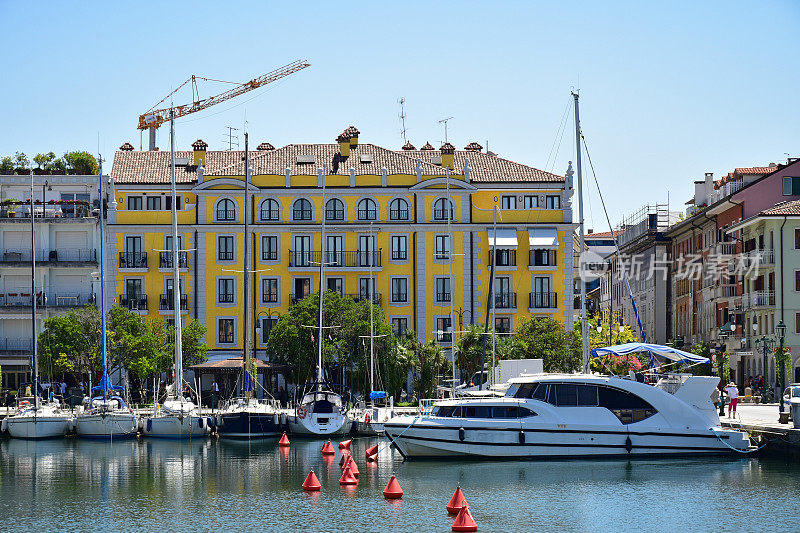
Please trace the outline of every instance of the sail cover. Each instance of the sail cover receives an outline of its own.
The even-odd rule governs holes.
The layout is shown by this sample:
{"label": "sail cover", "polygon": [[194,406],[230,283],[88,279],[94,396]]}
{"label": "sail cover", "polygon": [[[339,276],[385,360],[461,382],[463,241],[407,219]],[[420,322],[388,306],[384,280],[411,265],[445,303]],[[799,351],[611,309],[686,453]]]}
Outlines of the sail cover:
{"label": "sail cover", "polygon": [[667,346],[645,343],[627,343],[619,345],[611,346],[593,349],[591,353],[593,357],[600,357],[613,354],[618,356],[641,352],[647,353],[651,360],[656,359],[667,360],[678,363],[693,364],[708,363],[710,359],[698,355]]}

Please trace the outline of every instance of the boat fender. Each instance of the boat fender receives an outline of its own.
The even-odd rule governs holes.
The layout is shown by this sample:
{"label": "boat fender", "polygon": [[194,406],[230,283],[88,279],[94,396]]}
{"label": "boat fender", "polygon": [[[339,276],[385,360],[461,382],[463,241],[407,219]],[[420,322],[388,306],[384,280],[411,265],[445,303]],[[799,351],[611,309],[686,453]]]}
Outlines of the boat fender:
{"label": "boat fender", "polygon": [[147,419],[146,426],[147,433],[152,431],[152,419]]}
{"label": "boat fender", "polygon": [[6,432],[8,424],[7,419],[4,418],[2,421],[2,426],[1,424],[0,429],[2,432]]}
{"label": "boat fender", "polygon": [[307,411],[305,407],[299,407],[297,411],[297,416],[301,419],[305,419],[305,418],[307,415]]}
{"label": "boat fender", "polygon": [[524,444],[525,442],[525,434],[523,430],[520,430],[519,435],[519,442],[520,444]]}
{"label": "boat fender", "polygon": [[217,415],[217,418],[216,423],[217,427],[223,427],[224,425],[224,418],[221,416],[223,415]]}
{"label": "boat fender", "polygon": [[460,429],[459,427],[459,440],[463,442],[465,439],[465,430],[462,426]]}
{"label": "boat fender", "polygon": [[369,426],[371,422],[371,417],[370,412],[367,411],[364,416],[364,420],[366,425]]}
{"label": "boat fender", "polygon": [[625,443],[625,448],[630,455],[631,452],[633,447],[632,442],[629,435],[628,437],[627,435]]}
{"label": "boat fender", "polygon": [[273,419],[273,423],[276,425],[280,424],[279,423],[279,416],[278,414],[274,414]]}
{"label": "boat fender", "polygon": [[207,424],[210,429],[214,429],[215,426],[214,419],[213,417],[208,417],[207,420]]}
{"label": "boat fender", "polygon": [[198,417],[198,425],[200,429],[203,429],[204,427],[204,420],[201,416],[199,419]]}

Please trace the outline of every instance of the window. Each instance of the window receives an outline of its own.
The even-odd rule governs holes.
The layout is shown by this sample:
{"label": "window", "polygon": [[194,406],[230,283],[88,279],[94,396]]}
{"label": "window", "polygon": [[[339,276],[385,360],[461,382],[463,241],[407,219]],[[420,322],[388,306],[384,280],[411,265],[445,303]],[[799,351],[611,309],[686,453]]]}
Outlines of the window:
{"label": "window", "polygon": [[272,330],[278,322],[278,317],[262,317],[262,322],[261,327],[262,343],[265,344],[268,342],[269,337]]}
{"label": "window", "polygon": [[800,312],[796,312],[795,317],[795,332],[796,334],[800,334]]}
{"label": "window", "polygon": [[800,250],[800,228],[796,228],[794,232],[795,248],[796,250]]}
{"label": "window", "polygon": [[391,301],[395,303],[404,303],[408,302],[408,278],[391,278]]}
{"label": "window", "polygon": [[262,244],[261,256],[263,261],[274,261],[278,260],[278,237],[273,235],[274,236],[262,236],[261,242]]}
{"label": "window", "polygon": [[556,195],[549,195],[545,197],[546,203],[546,209],[560,209],[560,196]]}
{"label": "window", "polygon": [[406,235],[401,235],[397,236],[391,236],[391,258],[396,261],[401,260],[407,260],[408,250],[408,239]]}
{"label": "window", "polygon": [[539,207],[538,196],[532,195],[526,195],[523,197],[524,203],[524,209],[531,209]]}
{"label": "window", "polygon": [[218,260],[225,261],[230,261],[234,260],[234,256],[235,252],[234,247],[234,236],[218,236],[217,249],[218,247]]}
{"label": "window", "polygon": [[218,278],[218,303],[234,303],[234,278]]}
{"label": "window", "polygon": [[389,218],[391,220],[409,220],[409,210],[407,200],[400,198],[391,201],[390,205]]}
{"label": "window", "polygon": [[495,333],[510,333],[511,329],[511,321],[510,317],[495,317]]}
{"label": "window", "polygon": [[516,209],[517,205],[517,200],[516,196],[510,195],[502,195],[501,198],[501,209],[505,210]]}
{"label": "window", "polygon": [[377,292],[374,287],[374,279],[373,279],[367,277],[358,279],[358,295],[359,299],[369,301],[371,292],[375,301],[378,297]]}
{"label": "window", "polygon": [[338,293],[341,296],[344,292],[344,284],[342,278],[332,277],[326,277],[327,290],[329,291]]}
{"label": "window", "polygon": [[373,199],[368,198],[364,198],[358,202],[357,211],[357,216],[358,220],[365,220],[369,221],[377,219],[377,211],[376,204]]}
{"label": "window", "polygon": [[146,196],[146,202],[147,210],[161,210],[161,197],[157,196]]}
{"label": "window", "polygon": [[800,195],[800,177],[783,177],[783,196],[796,195]]}
{"label": "window", "polygon": [[551,308],[556,307],[555,294],[552,294],[550,288],[550,277],[540,277],[536,276],[533,281],[533,290],[531,297],[530,308]]}
{"label": "window", "polygon": [[547,249],[531,249],[530,266],[556,266],[556,251]]}
{"label": "window", "polygon": [[435,259],[445,260],[449,258],[450,254],[449,239],[449,235],[435,235]]}
{"label": "window", "polygon": [[311,236],[294,236],[293,263],[289,266],[302,267],[310,266],[312,253],[311,248]]}
{"label": "window", "polygon": [[312,219],[312,209],[311,202],[306,199],[302,198],[297,200],[294,204],[292,215],[293,220],[303,221]]}
{"label": "window", "polygon": [[408,330],[408,318],[402,317],[395,317],[391,319],[392,327],[396,337],[400,337],[404,335]]}
{"label": "window", "polygon": [[[495,249],[496,263],[497,266],[516,266],[516,250],[510,249]],[[490,266],[491,264],[492,255],[490,250]]]}
{"label": "window", "polygon": [[262,303],[278,303],[278,278],[263,278],[262,281]]}
{"label": "window", "polygon": [[440,198],[435,201],[434,206],[433,219],[439,221],[447,220],[448,214],[449,213],[450,220],[454,220],[454,211],[452,203],[446,198]]}
{"label": "window", "polygon": [[609,409],[624,424],[629,424],[643,420],[655,414],[656,410],[647,402],[641,398],[629,392],[605,386],[598,386],[598,406]]}
{"label": "window", "polygon": [[219,221],[236,221],[236,207],[234,201],[229,199],[225,198],[218,202],[216,209],[216,219]]}
{"label": "window", "polygon": [[435,280],[435,301],[439,303],[451,302],[450,281],[449,277],[436,277]]}
{"label": "window", "polygon": [[452,334],[451,330],[452,326],[451,317],[437,317],[436,322],[437,340],[440,342],[452,342]]}
{"label": "window", "polygon": [[[171,210],[172,208],[172,198],[170,194],[169,196],[165,196],[165,209],[167,210]],[[175,207],[176,211],[181,209],[182,201],[181,203],[182,197],[179,195],[175,195],[176,203]]]}
{"label": "window", "polygon": [[142,210],[142,196],[127,196],[127,210]]}
{"label": "window", "polygon": [[280,220],[280,204],[274,199],[266,199],[261,203],[260,212],[260,219],[263,221],[276,221]]}
{"label": "window", "polygon": [[339,198],[334,198],[329,200],[326,204],[325,215],[326,221],[343,221],[345,218],[345,208],[344,204]]}
{"label": "window", "polygon": [[218,342],[222,344],[229,344],[234,343],[235,332],[234,329],[234,319],[230,318],[218,318]]}
{"label": "window", "polygon": [[796,270],[795,273],[795,291],[796,291],[800,292],[800,270]]}
{"label": "window", "polygon": [[336,267],[341,267],[345,266],[344,256],[345,256],[343,236],[339,235],[328,235],[326,238],[325,262],[327,266]]}

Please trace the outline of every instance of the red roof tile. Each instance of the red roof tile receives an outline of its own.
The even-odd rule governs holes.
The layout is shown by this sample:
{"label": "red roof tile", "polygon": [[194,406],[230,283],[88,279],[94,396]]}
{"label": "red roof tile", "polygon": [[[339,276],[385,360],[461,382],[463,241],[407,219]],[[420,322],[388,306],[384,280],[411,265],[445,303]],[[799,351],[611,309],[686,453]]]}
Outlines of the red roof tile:
{"label": "red roof tile", "polygon": [[769,209],[762,211],[760,215],[772,216],[795,215],[800,215],[800,200],[793,200],[791,201],[781,202]]}

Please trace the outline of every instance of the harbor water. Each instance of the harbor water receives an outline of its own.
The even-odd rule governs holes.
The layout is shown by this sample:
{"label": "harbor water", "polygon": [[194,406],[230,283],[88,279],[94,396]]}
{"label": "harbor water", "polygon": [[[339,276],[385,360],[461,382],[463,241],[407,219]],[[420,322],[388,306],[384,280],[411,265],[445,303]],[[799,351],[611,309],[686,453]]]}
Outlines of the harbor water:
{"label": "harbor water", "polygon": [[[89,531],[134,530],[211,531],[251,529],[257,531],[450,531],[451,520],[444,507],[458,484],[462,487],[480,531],[745,531],[749,530],[800,531],[800,466],[795,462],[751,457],[648,460],[497,461],[403,461],[397,452],[382,447],[377,465],[365,463],[363,450],[380,439],[355,439],[352,448],[361,473],[357,487],[341,488],[339,456],[324,458],[319,452],[324,441],[293,439],[290,449],[279,449],[275,440],[255,442],[208,439],[186,442],[151,440],[121,440],[110,443],[71,438],[39,442],[4,439],[0,442],[0,531]],[[386,501],[380,493],[394,472],[406,493],[402,500]],[[310,469],[316,472],[323,487],[320,493],[304,493],[300,487]]]}

